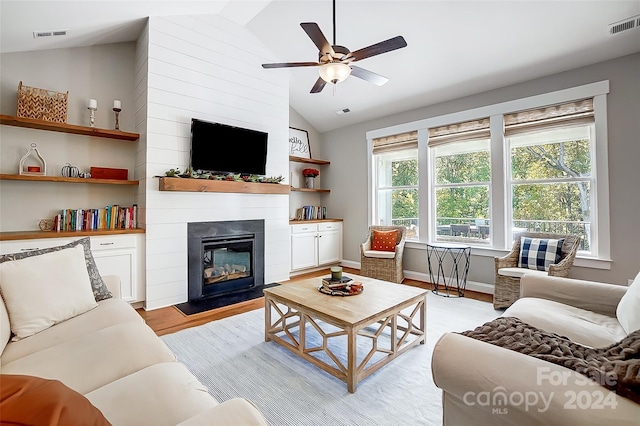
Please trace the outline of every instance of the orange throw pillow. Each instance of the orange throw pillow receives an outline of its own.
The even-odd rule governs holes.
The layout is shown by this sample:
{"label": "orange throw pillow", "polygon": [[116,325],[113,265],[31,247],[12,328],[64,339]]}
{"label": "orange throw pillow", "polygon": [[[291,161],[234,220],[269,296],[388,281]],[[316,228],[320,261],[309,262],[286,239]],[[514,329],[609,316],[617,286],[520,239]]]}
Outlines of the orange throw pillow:
{"label": "orange throw pillow", "polygon": [[385,231],[373,230],[372,250],[377,251],[387,251],[394,252],[395,250],[398,232],[398,230]]}
{"label": "orange throw pillow", "polygon": [[4,375],[0,375],[1,390],[0,401],[1,423],[15,425],[81,425],[106,426],[111,425],[99,410],[89,402],[87,398],[66,386],[59,381],[24,375]]}

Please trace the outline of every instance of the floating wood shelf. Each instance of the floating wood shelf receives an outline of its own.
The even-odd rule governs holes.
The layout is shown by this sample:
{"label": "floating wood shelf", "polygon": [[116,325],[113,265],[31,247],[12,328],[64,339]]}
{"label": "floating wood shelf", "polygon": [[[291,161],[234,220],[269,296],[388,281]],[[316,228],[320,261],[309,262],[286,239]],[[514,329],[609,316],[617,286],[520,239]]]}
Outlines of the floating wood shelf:
{"label": "floating wood shelf", "polygon": [[98,137],[131,141],[137,141],[140,135],[136,133],[125,132],[117,130],[102,129],[98,128],[62,123],[44,121],[14,116],[0,115],[0,124],[13,126],[66,133]]}
{"label": "floating wood shelf", "polygon": [[321,165],[326,165],[330,164],[330,162],[326,160],[314,159],[308,158],[304,158],[292,156],[289,156],[289,161],[296,162],[312,164]]}
{"label": "floating wood shelf", "polygon": [[304,192],[308,192],[325,193],[329,193],[330,191],[329,189],[325,189],[313,188],[314,189],[306,188],[301,188],[291,187],[291,191]]}
{"label": "floating wood shelf", "polygon": [[23,175],[5,174],[0,174],[0,180],[36,181],[43,182],[83,183],[88,184],[97,184],[120,185],[138,185],[139,181],[135,180],[102,179],[86,178],[76,178],[53,176]]}
{"label": "floating wood shelf", "polygon": [[110,235],[145,233],[145,230],[141,228],[136,228],[134,229],[123,229],[76,231],[22,231],[0,232],[0,241],[24,240],[29,239],[58,238],[69,237],[97,236]]}
{"label": "floating wood shelf", "polygon": [[288,185],[268,183],[262,183],[238,181],[231,181],[185,178],[163,177],[159,179],[159,191],[208,192],[239,193],[264,194],[288,194],[290,189]]}

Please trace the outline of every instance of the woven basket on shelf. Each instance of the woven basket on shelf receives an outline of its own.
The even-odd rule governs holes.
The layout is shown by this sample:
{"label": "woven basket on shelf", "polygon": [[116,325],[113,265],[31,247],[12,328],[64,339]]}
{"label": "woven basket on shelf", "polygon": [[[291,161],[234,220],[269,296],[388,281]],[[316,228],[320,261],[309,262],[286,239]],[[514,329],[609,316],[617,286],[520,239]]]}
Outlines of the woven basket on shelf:
{"label": "woven basket on shelf", "polygon": [[68,91],[64,93],[31,87],[22,85],[21,80],[18,87],[17,100],[17,117],[28,118],[52,122],[66,123],[67,117]]}

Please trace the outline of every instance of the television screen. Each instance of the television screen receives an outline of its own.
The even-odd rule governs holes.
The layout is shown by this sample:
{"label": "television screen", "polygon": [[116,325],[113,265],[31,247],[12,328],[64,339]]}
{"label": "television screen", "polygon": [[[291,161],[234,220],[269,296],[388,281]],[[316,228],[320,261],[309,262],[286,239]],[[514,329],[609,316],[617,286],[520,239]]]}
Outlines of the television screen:
{"label": "television screen", "polygon": [[201,170],[216,173],[233,173],[265,175],[266,171],[267,144],[268,134],[264,132],[200,120],[193,118],[191,126],[191,167],[195,170]]}

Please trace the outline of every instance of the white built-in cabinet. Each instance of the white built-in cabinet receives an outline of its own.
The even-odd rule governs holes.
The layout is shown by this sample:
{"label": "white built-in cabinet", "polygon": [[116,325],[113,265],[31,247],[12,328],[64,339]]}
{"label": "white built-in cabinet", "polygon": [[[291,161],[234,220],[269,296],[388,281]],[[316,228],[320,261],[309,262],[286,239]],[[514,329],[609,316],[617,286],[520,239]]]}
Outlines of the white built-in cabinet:
{"label": "white built-in cabinet", "polygon": [[[101,275],[117,275],[120,279],[120,291],[122,299],[131,303],[140,302],[145,299],[144,275],[142,259],[144,243],[144,234],[123,234],[121,235],[91,236],[91,250],[97,267]],[[42,239],[33,239],[0,241],[0,254],[16,253],[53,247],[70,243],[78,238],[44,238]]]}
{"label": "white built-in cabinet", "polygon": [[294,272],[314,268],[331,264],[339,263],[342,258],[342,222],[338,221],[323,221],[317,222],[305,221],[307,222],[291,225],[291,271]]}

